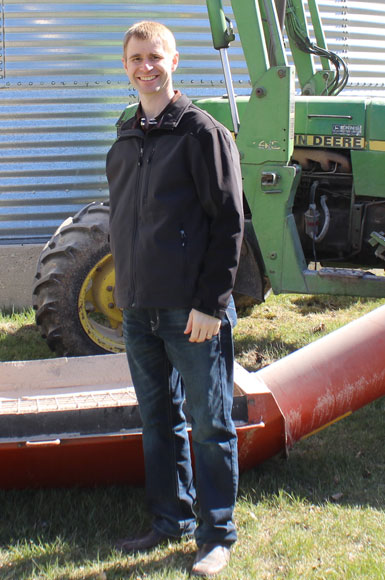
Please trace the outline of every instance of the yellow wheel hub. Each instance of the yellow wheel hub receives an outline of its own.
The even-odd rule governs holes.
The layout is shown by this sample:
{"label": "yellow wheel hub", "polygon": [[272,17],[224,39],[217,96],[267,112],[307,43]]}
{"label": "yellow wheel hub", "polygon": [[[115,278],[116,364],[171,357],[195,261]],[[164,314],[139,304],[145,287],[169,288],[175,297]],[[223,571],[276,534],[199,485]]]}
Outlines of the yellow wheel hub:
{"label": "yellow wheel hub", "polygon": [[113,261],[111,254],[107,254],[96,264],[88,274],[83,283],[79,294],[78,305],[79,318],[83,328],[91,340],[107,351],[116,353],[124,351],[125,347],[122,332],[122,310],[116,307],[114,299],[115,277],[115,273]]}

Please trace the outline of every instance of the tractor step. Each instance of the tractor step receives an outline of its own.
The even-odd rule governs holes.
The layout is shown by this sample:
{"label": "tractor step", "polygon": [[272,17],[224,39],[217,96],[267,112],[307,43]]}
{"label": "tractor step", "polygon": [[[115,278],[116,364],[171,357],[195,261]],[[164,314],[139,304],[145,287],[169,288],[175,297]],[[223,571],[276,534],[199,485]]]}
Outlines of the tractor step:
{"label": "tractor step", "polygon": [[317,271],[318,275],[322,277],[326,277],[331,279],[335,278],[339,278],[366,279],[376,279],[380,281],[385,281],[385,276],[378,276],[374,273],[369,271],[350,269],[336,268],[323,268]]}
{"label": "tractor step", "polygon": [[[307,269],[302,272],[304,284],[307,293],[314,294],[329,294],[381,298],[385,296],[385,276],[376,274],[370,271],[340,268],[330,268],[326,267],[318,270],[313,270]],[[288,291],[298,291],[296,290],[290,290],[287,288]]]}

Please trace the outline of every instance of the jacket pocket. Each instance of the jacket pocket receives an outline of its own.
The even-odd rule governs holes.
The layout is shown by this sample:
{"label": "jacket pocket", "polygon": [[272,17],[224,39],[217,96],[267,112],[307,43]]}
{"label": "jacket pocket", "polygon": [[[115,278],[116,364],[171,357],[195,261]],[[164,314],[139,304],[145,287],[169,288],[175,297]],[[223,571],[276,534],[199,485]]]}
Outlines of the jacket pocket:
{"label": "jacket pocket", "polygon": [[188,275],[187,256],[187,246],[188,240],[186,232],[183,225],[181,225],[179,231],[181,248],[182,252],[182,282],[184,291],[186,292]]}

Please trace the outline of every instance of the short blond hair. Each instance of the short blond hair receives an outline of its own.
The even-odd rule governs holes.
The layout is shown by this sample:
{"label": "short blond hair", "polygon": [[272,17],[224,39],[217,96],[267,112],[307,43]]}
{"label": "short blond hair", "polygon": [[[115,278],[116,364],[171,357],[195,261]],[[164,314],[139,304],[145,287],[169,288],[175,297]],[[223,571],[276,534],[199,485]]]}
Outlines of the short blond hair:
{"label": "short blond hair", "polygon": [[165,49],[171,53],[176,53],[176,43],[175,38],[170,29],[161,23],[150,21],[141,21],[129,27],[124,36],[123,43],[123,57],[125,60],[127,46],[131,38],[134,37],[143,40],[152,40],[155,38],[160,38],[163,44]]}

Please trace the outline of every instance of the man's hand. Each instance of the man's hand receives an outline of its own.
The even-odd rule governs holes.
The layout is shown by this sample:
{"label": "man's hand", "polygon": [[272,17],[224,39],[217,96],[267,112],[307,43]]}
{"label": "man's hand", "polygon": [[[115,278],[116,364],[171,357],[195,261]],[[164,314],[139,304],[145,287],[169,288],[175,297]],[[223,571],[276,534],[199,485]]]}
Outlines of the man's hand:
{"label": "man's hand", "polygon": [[190,312],[187,324],[183,334],[190,334],[189,342],[203,342],[218,334],[221,326],[221,320],[215,317],[203,313],[197,310],[193,309]]}

